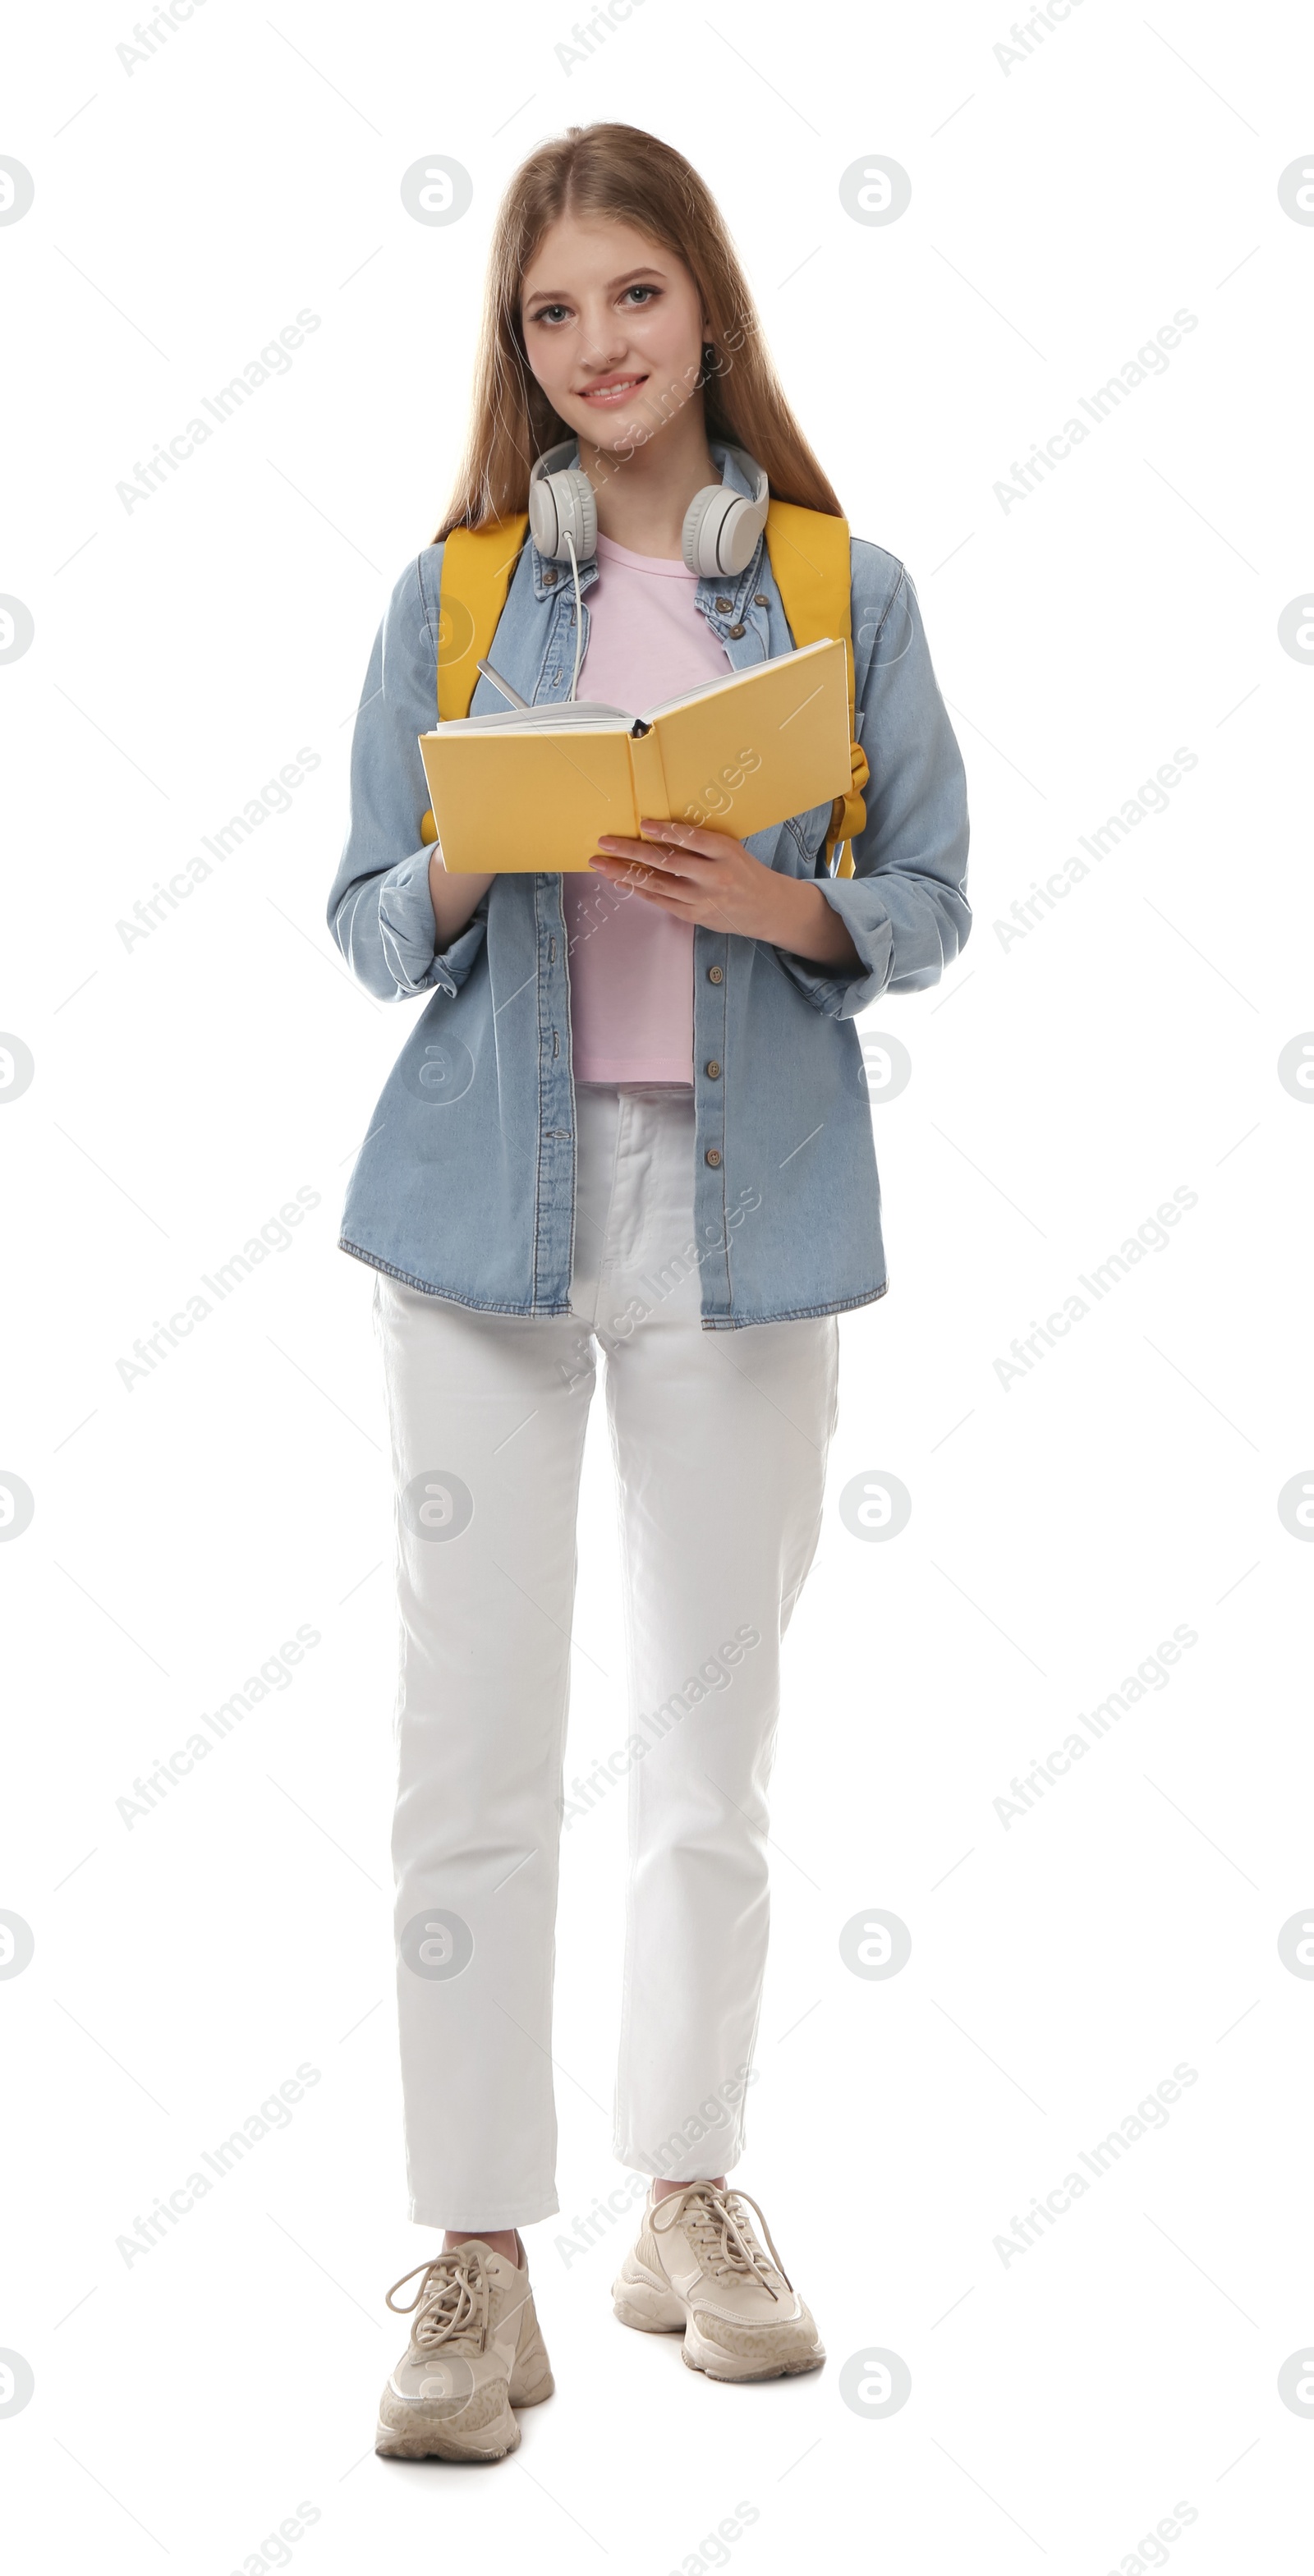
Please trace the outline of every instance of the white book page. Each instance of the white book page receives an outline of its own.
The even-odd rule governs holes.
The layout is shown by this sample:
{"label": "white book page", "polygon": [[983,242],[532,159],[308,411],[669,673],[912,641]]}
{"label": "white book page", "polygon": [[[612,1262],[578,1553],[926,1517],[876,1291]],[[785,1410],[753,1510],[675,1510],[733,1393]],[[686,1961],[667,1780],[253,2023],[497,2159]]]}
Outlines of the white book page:
{"label": "white book page", "polygon": [[453,719],[436,729],[443,732],[487,730],[538,731],[551,727],[566,726],[627,729],[636,719],[629,711],[599,702],[565,702],[522,709],[508,708],[474,718]]}

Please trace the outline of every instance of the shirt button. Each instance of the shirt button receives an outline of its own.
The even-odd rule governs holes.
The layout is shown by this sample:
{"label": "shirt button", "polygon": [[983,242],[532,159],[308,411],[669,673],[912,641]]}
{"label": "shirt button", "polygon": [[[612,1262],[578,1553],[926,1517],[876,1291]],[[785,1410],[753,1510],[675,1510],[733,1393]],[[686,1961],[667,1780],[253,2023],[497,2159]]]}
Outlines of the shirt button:
{"label": "shirt button", "polygon": [[713,1168],[721,1167],[722,1156],[719,1150],[713,1147],[706,1150],[705,1161],[707,1165]]}
{"label": "shirt button", "polygon": [[740,639],[746,631],[744,624],[736,623],[729,626],[728,633],[731,639]]}
{"label": "shirt button", "polygon": [[729,614],[733,604],[731,598],[717,597],[714,604],[717,612],[723,614]]}
{"label": "shirt button", "polygon": [[715,985],[721,984],[723,980],[723,969],[718,965],[713,965],[708,970],[708,980]]}
{"label": "shirt button", "polygon": [[769,607],[769,601],[768,595],[759,593],[754,595],[754,604],[760,607]]}
{"label": "shirt button", "polygon": [[547,567],[543,575],[544,586],[548,588],[554,587],[558,580],[558,570],[553,567]]}
{"label": "shirt button", "polygon": [[719,1062],[713,1059],[706,1064],[705,1070],[708,1077],[712,1079],[720,1078],[722,1068]]}

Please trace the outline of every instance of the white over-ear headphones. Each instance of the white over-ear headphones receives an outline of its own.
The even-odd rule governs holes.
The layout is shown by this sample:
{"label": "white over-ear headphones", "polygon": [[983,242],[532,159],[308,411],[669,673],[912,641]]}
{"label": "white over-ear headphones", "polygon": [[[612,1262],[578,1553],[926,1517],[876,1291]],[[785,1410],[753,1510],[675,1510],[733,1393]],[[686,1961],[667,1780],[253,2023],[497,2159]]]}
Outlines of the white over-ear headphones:
{"label": "white over-ear headphones", "polygon": [[[708,485],[695,494],[686,513],[682,533],[682,554],[686,569],[706,578],[737,575],[746,568],[766,521],[770,498],[767,475],[745,451],[730,445],[727,453],[735,458],[755,486],[751,501],[725,483]],[[563,469],[560,463],[577,443],[572,438],[537,459],[530,476],[528,503],[531,536],[541,556],[565,562],[573,551],[578,561],[587,562],[595,556],[598,530],[595,493],[588,477],[578,466]]]}

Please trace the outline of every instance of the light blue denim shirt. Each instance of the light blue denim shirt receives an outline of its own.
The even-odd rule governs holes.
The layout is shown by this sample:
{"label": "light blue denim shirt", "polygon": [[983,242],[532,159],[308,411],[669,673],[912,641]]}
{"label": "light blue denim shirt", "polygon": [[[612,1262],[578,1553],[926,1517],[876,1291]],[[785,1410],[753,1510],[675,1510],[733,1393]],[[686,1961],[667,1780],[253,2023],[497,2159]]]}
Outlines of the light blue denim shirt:
{"label": "light blue denim shirt", "polygon": [[[852,879],[831,878],[823,857],[828,803],[745,840],[764,864],[817,885],[846,924],[861,964],[826,968],[754,939],[697,926],[693,954],[694,1240],[705,1329],[840,1312],[878,1299],[887,1288],[872,1121],[854,1016],[881,995],[933,986],[969,935],[965,882],[968,830],[963,763],[933,672],[915,594],[902,565],[875,545],[854,539],[851,552],[857,730],[871,769]],[[375,997],[427,996],[374,1111],[347,1189],[340,1247],[412,1288],[480,1310],[524,1317],[569,1312],[574,1229],[575,1133],[569,962],[560,873],[499,874],[463,932],[438,953],[420,824],[429,802],[417,736],[435,725],[441,545],[424,550],[397,581],[370,658],[352,740],[349,830],[328,904],[328,923],[351,970]],[[550,563],[526,540],[488,658],[528,703],[551,704],[570,693],[576,601],[569,569]],[[794,648],[763,539],[742,575],[698,582],[695,603],[735,669]],[[496,712],[505,702],[481,676],[470,713]],[[736,460],[711,443],[724,479],[749,492]],[[582,595],[598,577],[593,560],[579,567]]]}

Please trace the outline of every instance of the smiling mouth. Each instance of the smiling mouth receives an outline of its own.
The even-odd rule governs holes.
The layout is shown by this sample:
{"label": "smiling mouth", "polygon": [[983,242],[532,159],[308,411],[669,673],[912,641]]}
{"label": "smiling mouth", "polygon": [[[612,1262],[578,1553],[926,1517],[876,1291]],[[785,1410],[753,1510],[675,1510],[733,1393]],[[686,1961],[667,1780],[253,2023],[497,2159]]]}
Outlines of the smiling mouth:
{"label": "smiling mouth", "polygon": [[612,379],[582,390],[579,399],[599,407],[609,407],[621,403],[648,380],[645,374]]}

